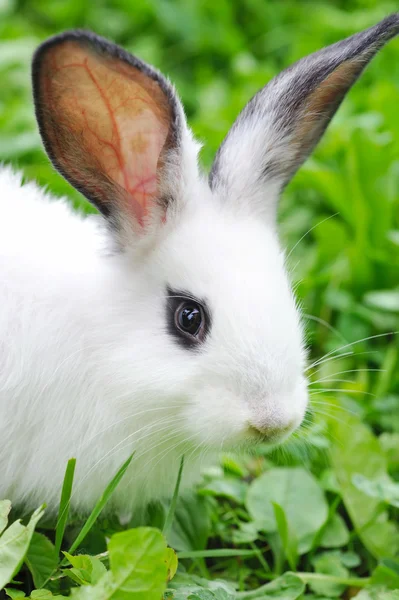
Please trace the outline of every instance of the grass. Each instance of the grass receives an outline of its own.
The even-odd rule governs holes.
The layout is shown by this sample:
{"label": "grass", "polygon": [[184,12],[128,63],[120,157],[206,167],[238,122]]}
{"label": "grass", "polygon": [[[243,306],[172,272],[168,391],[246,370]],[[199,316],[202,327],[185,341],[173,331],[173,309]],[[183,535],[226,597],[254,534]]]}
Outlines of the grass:
{"label": "grass", "polygon": [[[204,474],[203,484],[189,494],[177,497],[172,508],[162,505],[150,506],[139,527],[126,530],[117,522],[99,517],[81,547],[62,564],[54,545],[67,549],[86,525],[70,521],[53,531],[36,526],[15,526],[17,545],[9,544],[8,503],[0,503],[0,576],[13,571],[15,581],[7,584],[8,597],[48,598],[71,593],[74,598],[123,598],[191,600],[223,600],[263,598],[320,600],[358,594],[359,600],[395,600],[399,589],[399,535],[397,526],[399,499],[399,345],[399,247],[399,41],[392,41],[376,58],[344,102],[320,146],[287,188],[280,206],[281,235],[289,253],[292,279],[303,307],[310,349],[313,413],[301,435],[270,457],[261,447],[251,456],[223,455],[220,466]],[[0,160],[13,163],[58,195],[67,194],[76,207],[92,210],[52,169],[42,151],[32,109],[29,75],[30,54],[40,39],[69,27],[86,27],[112,38],[170,75],[180,92],[196,136],[206,141],[201,160],[208,167],[218,146],[243,104],[272,76],[295,59],[369,25],[398,8],[395,2],[372,0],[309,2],[259,0],[203,2],[154,0],[79,2],[72,0],[0,1]],[[167,513],[166,540],[161,533]],[[36,591],[53,574],[45,590]],[[145,571],[147,588],[139,576]]]}

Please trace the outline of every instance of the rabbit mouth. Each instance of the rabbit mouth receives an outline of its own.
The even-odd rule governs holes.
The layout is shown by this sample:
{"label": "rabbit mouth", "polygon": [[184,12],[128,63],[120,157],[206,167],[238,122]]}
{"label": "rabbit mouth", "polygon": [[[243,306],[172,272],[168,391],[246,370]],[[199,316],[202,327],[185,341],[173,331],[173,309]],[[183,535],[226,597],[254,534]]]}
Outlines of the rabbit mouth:
{"label": "rabbit mouth", "polygon": [[275,446],[280,444],[286,440],[295,430],[295,427],[290,424],[284,428],[278,429],[259,429],[254,425],[250,424],[247,429],[247,433],[249,440],[258,443],[265,443],[271,446]]}

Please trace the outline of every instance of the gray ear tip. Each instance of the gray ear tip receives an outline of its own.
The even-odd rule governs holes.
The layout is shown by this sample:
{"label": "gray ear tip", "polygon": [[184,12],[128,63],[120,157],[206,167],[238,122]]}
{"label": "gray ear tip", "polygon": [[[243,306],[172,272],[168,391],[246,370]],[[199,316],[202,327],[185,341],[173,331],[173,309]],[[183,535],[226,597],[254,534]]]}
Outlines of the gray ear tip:
{"label": "gray ear tip", "polygon": [[399,12],[395,12],[388,16],[385,20],[389,26],[390,23],[391,24],[394,26],[399,27]]}
{"label": "gray ear tip", "polygon": [[399,12],[395,12],[397,13],[393,13],[381,21],[379,25],[380,25],[382,34],[389,39],[399,34]]}
{"label": "gray ear tip", "polygon": [[355,35],[351,38],[347,38],[347,41],[353,40],[355,42],[356,53],[360,53],[364,52],[368,53],[369,61],[376,52],[382,48],[387,42],[399,34],[399,11],[386,17],[375,25]]}

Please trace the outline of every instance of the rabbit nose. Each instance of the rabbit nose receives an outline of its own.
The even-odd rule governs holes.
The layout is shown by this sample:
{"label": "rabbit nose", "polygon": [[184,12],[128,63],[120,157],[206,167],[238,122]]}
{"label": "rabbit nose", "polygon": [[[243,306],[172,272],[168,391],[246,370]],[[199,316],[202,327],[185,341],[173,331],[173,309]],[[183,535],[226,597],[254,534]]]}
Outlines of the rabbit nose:
{"label": "rabbit nose", "polygon": [[277,441],[288,436],[298,425],[297,419],[292,418],[282,423],[274,423],[259,421],[249,422],[249,429],[259,435],[260,434],[269,441]]}

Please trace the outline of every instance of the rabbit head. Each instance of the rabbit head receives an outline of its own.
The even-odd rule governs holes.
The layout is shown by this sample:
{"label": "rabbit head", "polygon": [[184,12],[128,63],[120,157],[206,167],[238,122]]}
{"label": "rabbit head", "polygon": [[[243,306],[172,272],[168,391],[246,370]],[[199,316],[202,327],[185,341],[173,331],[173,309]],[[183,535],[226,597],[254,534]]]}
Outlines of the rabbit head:
{"label": "rabbit head", "polygon": [[[144,410],[154,404],[173,405],[185,439],[197,445],[220,447],[260,440],[276,444],[298,427],[304,418],[308,399],[304,369],[306,356],[299,311],[289,283],[276,229],[278,196],[317,143],[345,95],[377,50],[399,31],[399,16],[393,15],[373,27],[300,60],[269,82],[244,108],[219,149],[207,179],[200,172],[197,161],[198,146],[187,125],[183,108],[171,84],[155,69],[111,43],[89,32],[71,31],[52,38],[39,48],[33,62],[33,82],[37,118],[46,151],[60,173],[98,208],[107,223],[114,256],[119,256],[119,281],[123,281],[125,301],[114,311],[110,305],[108,329],[118,320],[118,352],[112,356],[112,368]],[[108,291],[112,306],[113,289]]]}

